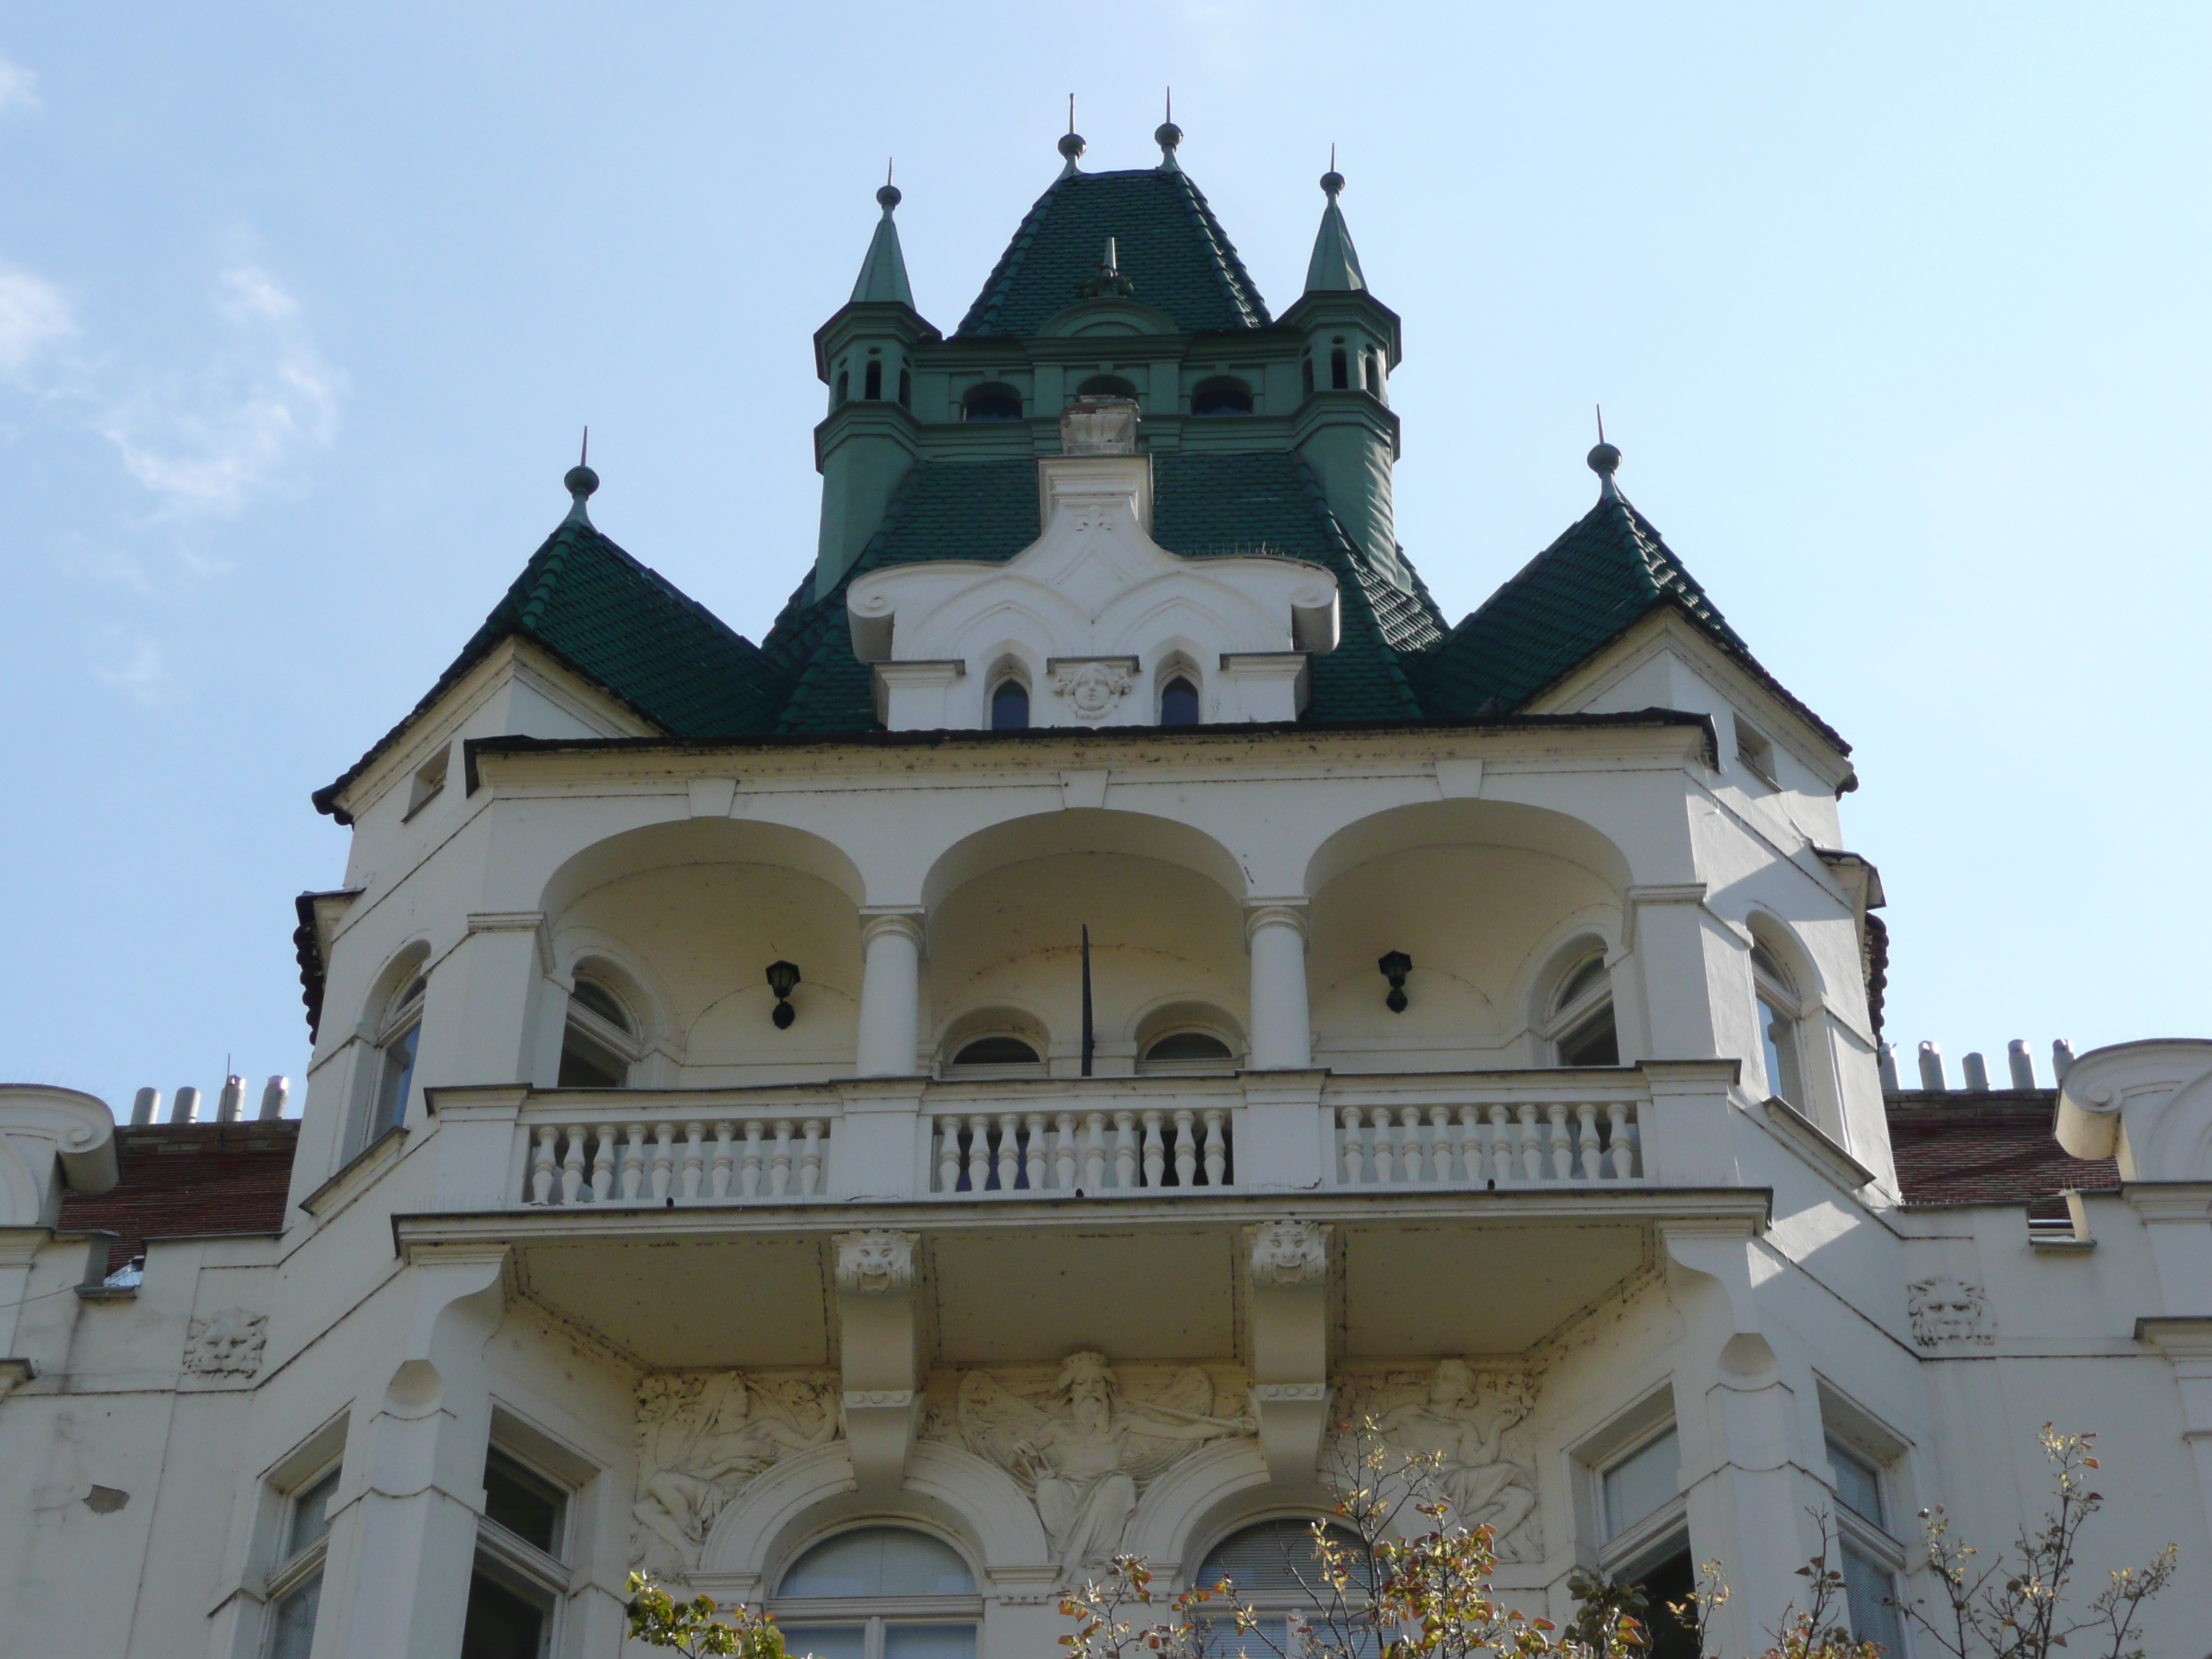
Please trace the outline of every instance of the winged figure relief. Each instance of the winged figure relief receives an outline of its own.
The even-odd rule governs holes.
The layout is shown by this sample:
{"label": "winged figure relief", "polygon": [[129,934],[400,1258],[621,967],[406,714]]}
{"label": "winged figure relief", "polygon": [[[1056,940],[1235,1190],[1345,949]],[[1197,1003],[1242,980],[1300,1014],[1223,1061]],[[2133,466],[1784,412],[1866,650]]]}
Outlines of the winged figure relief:
{"label": "winged figure relief", "polygon": [[706,1538],[720,1510],[745,1484],[784,1455],[833,1440],[842,1427],[838,1391],[830,1380],[727,1373],[702,1376],[649,1376],[640,1387],[638,1500],[631,1511],[641,1529],[637,1545],[648,1565],[663,1572],[695,1566]]}
{"label": "winged figure relief", "polygon": [[1013,1391],[984,1371],[968,1372],[958,1388],[957,1415],[960,1437],[970,1450],[1007,1470],[1034,1500],[1065,1579],[1073,1580],[1085,1566],[1103,1562],[1120,1548],[1141,1488],[1199,1443],[1257,1431],[1249,1413],[1217,1416],[1212,1380],[1196,1366],[1177,1372],[1164,1389],[1139,1401],[1125,1397],[1104,1356],[1086,1351],[1069,1356],[1042,1403]]}

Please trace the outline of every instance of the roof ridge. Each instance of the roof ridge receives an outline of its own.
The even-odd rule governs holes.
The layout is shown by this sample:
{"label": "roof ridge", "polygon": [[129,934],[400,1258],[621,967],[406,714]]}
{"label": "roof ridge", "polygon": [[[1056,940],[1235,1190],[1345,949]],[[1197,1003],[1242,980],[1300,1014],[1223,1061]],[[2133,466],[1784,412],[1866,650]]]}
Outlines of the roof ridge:
{"label": "roof ridge", "polygon": [[1055,178],[1026,212],[975,299],[954,331],[955,335],[966,335],[974,325],[977,332],[984,332],[983,325],[994,319],[1033,240],[1043,213],[1071,175],[1065,173]]}
{"label": "roof ridge", "polygon": [[1273,319],[1248,270],[1201,190],[1188,173],[1180,168],[1167,176],[1179,182],[1188,194],[1188,205],[1214,253],[1219,274],[1239,310],[1254,319],[1255,326],[1269,326]]}

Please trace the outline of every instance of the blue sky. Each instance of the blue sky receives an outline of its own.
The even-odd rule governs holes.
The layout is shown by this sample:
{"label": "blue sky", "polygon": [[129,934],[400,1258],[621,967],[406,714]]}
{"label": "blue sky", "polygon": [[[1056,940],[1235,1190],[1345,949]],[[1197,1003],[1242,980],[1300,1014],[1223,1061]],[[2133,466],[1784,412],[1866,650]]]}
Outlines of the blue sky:
{"label": "blue sky", "polygon": [[1054,168],[1071,90],[1095,168],[1150,164],[1163,86],[1174,85],[1182,153],[1273,304],[1296,296],[1333,142],[1370,282],[1405,319],[1399,534],[1455,618],[1587,508],[1592,403],[1626,454],[1620,480],[1778,677],[1853,741],[1863,788],[1846,801],[1847,842],[1881,866],[1891,900],[1890,1037],[1967,1048],[2206,1033],[2208,555],[2207,9],[2202,7],[1340,6],[1216,0],[1165,5],[247,4],[146,8],[88,0],[0,21],[0,550],[9,624],[0,657],[2,1078],[71,1084],[126,1106],[131,1090],[305,1069],[290,897],[340,876],[345,836],[307,803],[428,686],[567,505],[558,480],[589,422],[603,529],[755,638],[811,558],[817,502],[810,334],[842,301],[868,239],[885,156],[897,156],[904,246],[921,311],[949,328]]}

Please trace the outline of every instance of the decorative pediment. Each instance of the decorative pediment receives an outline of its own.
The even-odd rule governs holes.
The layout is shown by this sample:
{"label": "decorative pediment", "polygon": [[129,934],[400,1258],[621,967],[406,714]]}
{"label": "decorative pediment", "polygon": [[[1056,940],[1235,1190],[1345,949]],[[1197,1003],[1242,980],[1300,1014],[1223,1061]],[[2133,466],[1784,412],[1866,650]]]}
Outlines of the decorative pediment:
{"label": "decorative pediment", "polygon": [[[855,654],[874,666],[878,717],[892,730],[982,727],[992,690],[1010,676],[1026,688],[1032,726],[1150,725],[1158,723],[1160,688],[1179,676],[1196,690],[1203,724],[1295,720],[1304,703],[1307,656],[1335,647],[1339,599],[1334,574],[1315,563],[1262,554],[1182,558],[1152,540],[1152,473],[1148,456],[1093,452],[1039,460],[1041,538],[1008,562],[934,561],[878,569],[852,584],[848,614]],[[1102,428],[1109,411],[1085,411]]]}

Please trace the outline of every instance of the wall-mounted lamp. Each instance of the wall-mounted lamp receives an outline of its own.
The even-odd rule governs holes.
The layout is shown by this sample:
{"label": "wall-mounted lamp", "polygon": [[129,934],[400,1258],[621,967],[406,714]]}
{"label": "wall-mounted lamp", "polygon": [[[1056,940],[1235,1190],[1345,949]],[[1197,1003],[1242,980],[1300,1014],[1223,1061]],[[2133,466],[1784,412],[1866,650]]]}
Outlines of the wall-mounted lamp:
{"label": "wall-mounted lamp", "polygon": [[777,1000],[772,1016],[774,1024],[780,1030],[788,1029],[795,1020],[796,1012],[789,1000],[792,992],[800,981],[802,973],[797,965],[787,960],[777,960],[766,969],[767,981]]}
{"label": "wall-mounted lamp", "polygon": [[1388,980],[1390,988],[1385,1004],[1394,1012],[1402,1013],[1408,1006],[1408,998],[1405,988],[1407,978],[1413,964],[1410,957],[1403,951],[1391,951],[1378,959],[1377,969]]}

